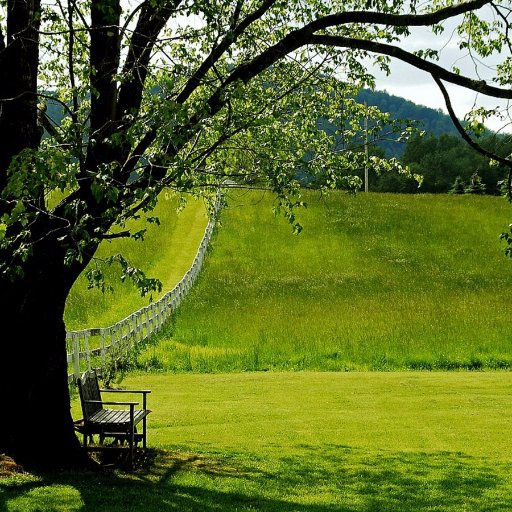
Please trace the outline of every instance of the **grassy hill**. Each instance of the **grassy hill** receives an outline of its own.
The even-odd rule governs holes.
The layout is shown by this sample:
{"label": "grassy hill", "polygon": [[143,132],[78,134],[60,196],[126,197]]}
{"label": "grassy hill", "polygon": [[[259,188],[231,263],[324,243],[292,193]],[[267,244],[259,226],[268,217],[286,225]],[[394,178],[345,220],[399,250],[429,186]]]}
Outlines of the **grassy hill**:
{"label": "grassy hill", "polygon": [[180,280],[191,265],[204,232],[207,222],[206,210],[200,201],[190,200],[183,211],[177,214],[178,198],[170,193],[163,193],[160,201],[153,215],[159,216],[161,224],[160,228],[154,224],[148,224],[143,220],[137,221],[137,230],[148,228],[144,243],[130,239],[119,239],[109,242],[104,242],[100,247],[95,259],[90,266],[99,266],[105,273],[109,284],[113,286],[114,292],[102,294],[98,289],[88,290],[85,275],[81,276],[74,286],[66,304],[65,318],[67,330],[74,330],[95,327],[106,327],[124,318],[149,303],[150,297],[143,298],[129,281],[122,283],[120,279],[121,273],[119,267],[108,267],[100,260],[107,256],[121,252],[132,265],[142,268],[148,276],[160,279],[163,285],[162,294],[152,294],[155,300],[168,291]]}
{"label": "grassy hill", "polygon": [[261,192],[235,194],[230,200],[230,208],[222,213],[222,227],[213,243],[213,251],[199,280],[173,322],[155,345],[147,347],[139,356],[141,365],[175,371],[316,370],[471,369],[512,367],[509,290],[512,284],[512,261],[504,257],[498,237],[507,228],[512,211],[505,201],[496,197],[370,194],[351,197],[337,192],[324,199],[312,191],[306,195],[309,208],[301,213],[305,231],[296,237],[282,218],[274,218],[271,213],[272,197]]}

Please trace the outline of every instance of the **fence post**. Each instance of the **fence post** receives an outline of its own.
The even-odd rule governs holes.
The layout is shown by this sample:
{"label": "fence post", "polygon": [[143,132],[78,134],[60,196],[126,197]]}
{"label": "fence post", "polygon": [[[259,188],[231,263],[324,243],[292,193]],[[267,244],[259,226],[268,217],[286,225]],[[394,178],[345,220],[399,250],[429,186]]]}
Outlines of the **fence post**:
{"label": "fence post", "polygon": [[79,362],[80,348],[80,343],[79,336],[77,335],[73,335],[72,340],[73,351],[72,353],[73,361],[73,365],[74,375],[75,381],[80,378],[80,366]]}
{"label": "fence post", "polygon": [[150,328],[150,324],[149,309],[147,306],[145,309],[145,317],[146,333],[145,337],[147,338],[149,337],[151,333]]}
{"label": "fence post", "polygon": [[106,358],[105,337],[105,333],[106,329],[101,328],[103,329],[100,329],[100,355],[103,368],[106,364]]}
{"label": "fence post", "polygon": [[136,317],[136,337],[137,343],[139,343],[143,341],[144,337],[143,333],[143,329],[142,316],[140,312],[137,312]]}
{"label": "fence post", "polygon": [[90,348],[89,343],[90,333],[88,330],[84,331],[83,330],[84,344],[84,349],[87,363],[87,367],[90,372],[91,368],[91,359]]}

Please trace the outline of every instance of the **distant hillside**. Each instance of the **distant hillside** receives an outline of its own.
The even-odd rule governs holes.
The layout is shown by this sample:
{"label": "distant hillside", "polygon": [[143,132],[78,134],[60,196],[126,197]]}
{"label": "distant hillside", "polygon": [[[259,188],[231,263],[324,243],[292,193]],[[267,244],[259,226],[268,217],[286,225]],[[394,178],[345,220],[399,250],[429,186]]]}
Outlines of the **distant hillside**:
{"label": "distant hillside", "polygon": [[[404,98],[392,95],[384,91],[374,91],[367,89],[362,89],[355,98],[361,104],[366,103],[370,106],[378,107],[380,111],[389,113],[394,120],[410,120],[416,123],[417,128],[424,131],[430,136],[437,137],[445,135],[460,137],[449,116],[445,114],[439,109],[434,109],[418,105]],[[401,157],[405,149],[405,142],[395,142],[392,140],[384,140],[377,143],[378,148],[383,151],[389,157]],[[335,134],[339,128],[322,117],[317,120],[317,126],[329,134]],[[364,139],[364,135],[361,131],[359,141],[362,145]]]}
{"label": "distant hillside", "polygon": [[416,104],[404,98],[392,95],[384,91],[372,91],[365,89],[358,94],[357,99],[360,103],[366,101],[368,105],[377,106],[381,111],[390,113],[394,119],[413,119],[419,122],[422,129],[433,135],[439,136],[443,134],[458,134],[449,116],[438,109],[434,109]]}
{"label": "distant hillside", "polygon": [[[360,91],[356,98],[358,102],[378,107],[381,111],[390,113],[393,119],[409,119],[418,122],[418,128],[425,131],[431,135],[438,136],[447,134],[450,135],[459,135],[450,118],[439,109],[434,109],[418,105],[404,98],[392,95],[384,91],[373,91],[365,89]],[[379,144],[388,156],[401,156],[404,149],[404,144],[386,141]]]}

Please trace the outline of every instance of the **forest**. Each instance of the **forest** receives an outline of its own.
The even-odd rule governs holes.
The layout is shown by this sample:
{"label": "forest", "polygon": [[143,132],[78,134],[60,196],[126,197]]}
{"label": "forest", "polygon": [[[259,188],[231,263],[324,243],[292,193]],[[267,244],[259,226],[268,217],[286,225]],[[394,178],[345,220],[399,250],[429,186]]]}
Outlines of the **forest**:
{"label": "forest", "polygon": [[[492,164],[489,159],[477,153],[456,135],[444,134],[437,136],[427,132],[423,135],[416,134],[405,144],[404,151],[400,158],[403,164],[408,165],[412,173],[420,175],[422,179],[420,183],[403,174],[389,173],[379,175],[369,172],[369,186],[371,191],[410,193],[475,193],[497,195],[501,194],[501,186],[506,175],[506,171],[502,166]],[[491,148],[503,156],[508,156],[512,150],[512,145],[508,137],[489,134],[482,138],[480,142],[485,147]],[[377,147],[372,151],[377,154],[383,154],[382,148]],[[476,181],[480,186],[472,186]]]}
{"label": "forest", "polygon": [[[419,105],[400,97],[381,91],[362,89],[356,97],[357,101],[390,114],[391,119],[399,121],[412,120],[414,129],[408,139],[399,140],[399,136],[390,126],[388,131],[382,129],[382,135],[376,139],[368,138],[368,151],[370,157],[386,158],[397,158],[410,169],[411,175],[420,175],[420,181],[404,174],[394,173],[378,173],[372,170],[371,159],[369,165],[369,190],[376,192],[413,193],[471,193],[497,195],[501,194],[501,184],[508,173],[504,167],[491,163],[489,159],[478,153],[462,140],[450,118],[439,109],[434,109]],[[512,153],[512,141],[510,135],[495,133],[485,128],[478,139],[480,144],[487,149],[505,158]],[[364,152],[365,134],[362,126],[359,141],[359,151]],[[332,132],[339,128],[320,121],[326,131]],[[365,169],[360,169],[358,176],[363,179]]]}

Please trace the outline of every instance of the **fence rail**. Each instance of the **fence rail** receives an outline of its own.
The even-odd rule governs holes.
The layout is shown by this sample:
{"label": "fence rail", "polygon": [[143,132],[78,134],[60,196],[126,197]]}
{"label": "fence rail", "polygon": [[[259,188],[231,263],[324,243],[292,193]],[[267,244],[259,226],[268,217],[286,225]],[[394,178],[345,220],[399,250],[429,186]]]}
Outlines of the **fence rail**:
{"label": "fence rail", "polygon": [[[68,382],[73,384],[80,375],[84,364],[91,369],[91,357],[99,357],[104,364],[108,353],[116,348],[130,348],[143,341],[160,330],[171,315],[179,306],[199,275],[214,228],[218,211],[220,207],[221,195],[219,190],[213,211],[193,262],[190,268],[172,290],[168,292],[159,300],[138,310],[122,320],[111,326],[103,328],[93,328],[76,331],[67,331],[66,336],[68,350],[67,359],[68,365],[72,365],[72,372],[68,376]],[[98,348],[90,349],[92,337],[96,341],[95,345],[100,344]]]}

